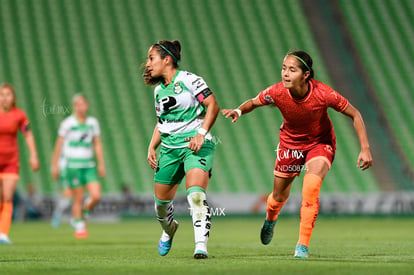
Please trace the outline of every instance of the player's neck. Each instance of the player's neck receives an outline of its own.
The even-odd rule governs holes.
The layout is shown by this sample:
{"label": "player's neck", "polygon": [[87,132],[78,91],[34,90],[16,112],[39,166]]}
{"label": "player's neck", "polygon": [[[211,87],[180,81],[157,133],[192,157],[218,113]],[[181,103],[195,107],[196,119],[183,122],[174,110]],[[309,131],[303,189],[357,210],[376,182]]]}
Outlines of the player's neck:
{"label": "player's neck", "polygon": [[295,88],[293,88],[289,89],[291,93],[292,96],[297,99],[300,99],[305,98],[309,91],[309,83],[305,82],[304,84],[299,87]]}
{"label": "player's neck", "polygon": [[175,68],[172,69],[167,71],[164,75],[164,83],[162,83],[166,86],[167,86],[172,83],[174,77],[177,71],[177,69]]}
{"label": "player's neck", "polygon": [[7,113],[11,111],[12,107],[11,105],[9,108],[3,107],[5,106],[0,106],[0,112],[3,113]]}
{"label": "player's neck", "polygon": [[75,114],[76,119],[82,124],[84,124],[86,120],[86,116],[82,116],[78,115]]}

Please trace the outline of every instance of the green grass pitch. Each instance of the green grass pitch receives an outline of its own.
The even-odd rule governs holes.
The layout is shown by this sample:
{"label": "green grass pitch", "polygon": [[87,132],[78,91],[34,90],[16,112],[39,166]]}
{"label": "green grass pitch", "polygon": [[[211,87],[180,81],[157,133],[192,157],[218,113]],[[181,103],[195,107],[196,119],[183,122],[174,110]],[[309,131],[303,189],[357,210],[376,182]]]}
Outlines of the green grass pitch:
{"label": "green grass pitch", "polygon": [[64,224],[58,229],[52,229],[47,222],[30,222],[13,224],[10,235],[14,244],[0,246],[0,274],[155,274],[344,274],[412,274],[414,258],[414,219],[410,218],[319,217],[311,241],[309,259],[295,259],[293,255],[299,227],[299,219],[292,217],[280,217],[275,232],[275,237],[270,245],[265,246],[260,243],[259,234],[262,223],[262,217],[214,217],[209,244],[209,260],[196,260],[192,258],[193,248],[193,234],[190,217],[179,217],[180,227],[175,237],[172,249],[166,257],[159,256],[156,248],[160,232],[158,222],[153,218],[142,218],[110,224],[104,223],[89,223],[89,239],[75,240],[69,224]]}

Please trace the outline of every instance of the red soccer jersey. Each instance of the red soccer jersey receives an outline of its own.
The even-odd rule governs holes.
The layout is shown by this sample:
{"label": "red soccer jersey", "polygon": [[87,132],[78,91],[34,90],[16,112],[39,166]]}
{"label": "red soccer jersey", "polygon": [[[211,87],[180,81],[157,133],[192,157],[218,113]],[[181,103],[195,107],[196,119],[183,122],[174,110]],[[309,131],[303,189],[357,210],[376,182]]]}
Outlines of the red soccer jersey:
{"label": "red soccer jersey", "polygon": [[348,100],[324,83],[311,79],[309,82],[309,93],[302,99],[298,100],[293,97],[288,89],[284,88],[283,83],[281,82],[267,88],[259,94],[259,99],[263,105],[274,105],[278,107],[283,116],[284,120],[280,128],[279,138],[280,144],[289,149],[307,150],[318,144],[330,144],[334,149],[336,142],[335,135],[332,123],[328,115],[327,110],[329,106],[339,112],[343,112],[348,105]]}
{"label": "red soccer jersey", "polygon": [[12,108],[9,112],[5,113],[0,112],[0,164],[14,163],[18,162],[19,156],[18,144],[17,139],[17,133],[19,129],[23,132],[27,131],[29,123],[28,119],[23,111],[17,108]]}

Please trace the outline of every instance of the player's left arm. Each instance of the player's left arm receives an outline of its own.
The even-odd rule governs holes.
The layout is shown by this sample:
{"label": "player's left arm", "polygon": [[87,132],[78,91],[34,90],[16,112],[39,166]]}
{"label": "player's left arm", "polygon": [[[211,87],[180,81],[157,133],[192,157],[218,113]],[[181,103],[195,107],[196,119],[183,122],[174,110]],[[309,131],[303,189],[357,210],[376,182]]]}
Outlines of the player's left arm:
{"label": "player's left arm", "polygon": [[[217,118],[220,108],[217,102],[216,98],[214,94],[210,94],[201,102],[207,109],[203,124],[201,126],[202,129],[206,130],[206,133],[210,131]],[[192,151],[198,152],[201,148],[204,142],[204,138],[205,134],[199,133],[192,139],[191,140],[189,145],[189,149],[194,150]]]}
{"label": "player's left arm", "polygon": [[26,125],[22,131],[23,134],[30,153],[30,158],[29,162],[30,162],[31,169],[35,172],[40,168],[40,164],[38,158],[35,142],[33,134],[29,127],[29,125]]}
{"label": "player's left arm", "polygon": [[102,143],[100,137],[101,136],[96,136],[93,138],[94,144],[94,148],[97,161],[98,165],[97,167],[99,176],[102,178],[105,177],[106,173],[106,169],[105,168],[103,150]]}
{"label": "player's left arm", "polygon": [[367,169],[371,166],[373,161],[371,155],[369,143],[365,126],[361,115],[359,111],[355,107],[348,103],[347,107],[344,109],[343,114],[349,117],[353,120],[354,127],[357,134],[360,142],[361,150],[357,160],[357,166],[363,170]]}

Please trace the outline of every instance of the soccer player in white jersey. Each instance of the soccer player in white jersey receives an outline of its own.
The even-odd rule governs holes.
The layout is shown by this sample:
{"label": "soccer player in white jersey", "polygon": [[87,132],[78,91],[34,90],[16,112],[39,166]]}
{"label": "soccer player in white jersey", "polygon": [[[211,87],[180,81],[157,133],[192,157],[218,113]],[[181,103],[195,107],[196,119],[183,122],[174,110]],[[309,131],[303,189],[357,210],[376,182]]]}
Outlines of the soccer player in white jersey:
{"label": "soccer player in white jersey", "polygon": [[[100,131],[99,124],[96,118],[88,115],[89,104],[85,96],[77,93],[73,98],[73,114],[65,119],[61,124],[58,131],[58,137],[56,143],[52,161],[52,177],[56,180],[59,176],[59,167],[58,162],[62,152],[67,161],[66,174],[69,185],[72,191],[73,200],[72,211],[76,238],[86,238],[88,235],[84,214],[92,210],[94,206],[98,203],[101,197],[101,188],[98,179],[97,170],[100,177],[104,177],[106,173],[104,162],[103,152],[100,137]],[[88,191],[90,197],[83,206],[83,203],[85,186]]]}
{"label": "soccer player in white jersey", "polygon": [[[206,190],[210,177],[215,151],[215,145],[209,132],[215,121],[219,111],[219,107],[214,96],[204,80],[200,76],[177,69],[181,58],[181,46],[179,41],[170,41],[164,40],[156,43],[150,47],[143,77],[146,85],[156,85],[154,92],[156,114],[158,119],[148,150],[148,161],[151,168],[155,170],[154,184],[155,212],[163,230],[158,246],[159,255],[164,256],[170,251],[174,235],[178,227],[178,223],[173,217],[173,200],[177,189],[184,176],[186,176],[187,199],[190,206],[194,228],[195,246],[194,258],[201,259],[208,257],[207,244],[210,232],[211,216],[206,197]],[[159,160],[156,156],[156,148],[161,145]]]}

